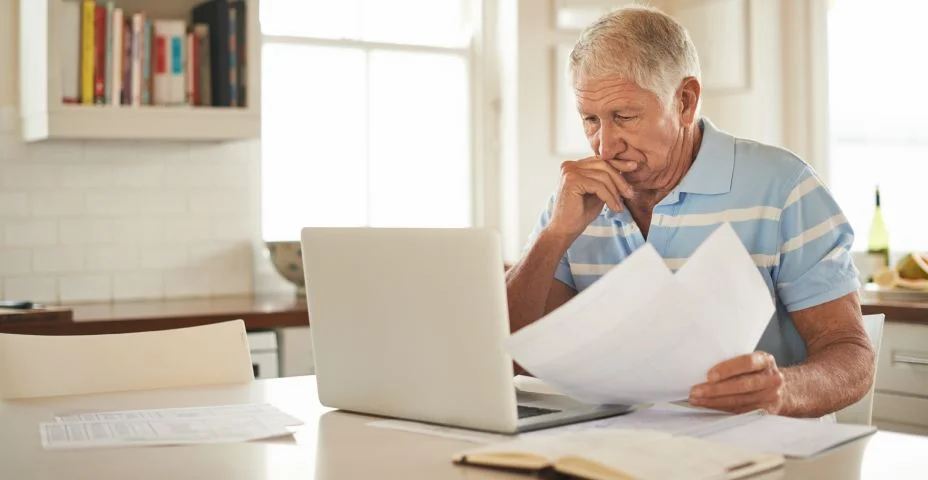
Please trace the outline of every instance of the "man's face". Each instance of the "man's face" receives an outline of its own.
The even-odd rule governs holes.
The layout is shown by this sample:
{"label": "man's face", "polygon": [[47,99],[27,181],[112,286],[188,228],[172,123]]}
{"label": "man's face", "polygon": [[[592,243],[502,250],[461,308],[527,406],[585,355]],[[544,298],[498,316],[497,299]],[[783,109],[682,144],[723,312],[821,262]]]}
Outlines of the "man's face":
{"label": "man's face", "polygon": [[589,80],[581,76],[574,85],[579,110],[587,137],[594,152],[604,160],[612,159],[637,162],[637,170],[622,175],[630,184],[646,186],[655,184],[658,177],[667,170],[670,159],[680,155],[682,132],[681,112],[671,104],[665,108],[655,94],[638,86],[633,82],[616,78]]}

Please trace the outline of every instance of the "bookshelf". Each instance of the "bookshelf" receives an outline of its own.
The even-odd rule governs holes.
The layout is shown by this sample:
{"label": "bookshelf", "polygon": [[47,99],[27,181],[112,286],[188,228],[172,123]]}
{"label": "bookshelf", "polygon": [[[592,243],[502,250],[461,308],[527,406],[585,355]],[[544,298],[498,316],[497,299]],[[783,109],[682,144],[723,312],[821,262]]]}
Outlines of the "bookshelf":
{"label": "bookshelf", "polygon": [[[121,105],[101,104],[85,105],[64,102],[62,49],[71,47],[63,36],[61,27],[68,2],[79,5],[81,0],[19,0],[19,29],[20,109],[22,138],[28,142],[62,139],[77,140],[227,141],[251,139],[260,137],[260,59],[259,0],[246,0],[245,43],[245,106],[167,105]],[[192,8],[204,0],[114,0],[114,5],[127,13],[144,12],[148,18],[184,20],[190,25]],[[73,48],[80,48],[81,38],[73,38]]]}

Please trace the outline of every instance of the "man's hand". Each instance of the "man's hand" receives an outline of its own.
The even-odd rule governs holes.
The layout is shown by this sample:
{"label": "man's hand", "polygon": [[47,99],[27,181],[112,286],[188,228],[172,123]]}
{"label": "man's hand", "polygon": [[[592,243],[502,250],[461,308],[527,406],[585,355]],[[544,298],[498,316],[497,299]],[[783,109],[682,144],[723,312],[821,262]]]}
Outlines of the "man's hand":
{"label": "man's hand", "polygon": [[708,382],[692,387],[689,400],[690,405],[737,413],[741,413],[757,409],[763,409],[772,414],[778,414],[783,406],[784,377],[777,367],[774,357],[769,353],[757,351],[751,354],[743,355],[720,363],[708,371]]}
{"label": "man's hand", "polygon": [[590,157],[581,160],[564,162],[561,166],[561,181],[549,228],[571,238],[578,236],[596,217],[605,205],[615,212],[623,210],[621,197],[632,198],[635,193],[620,173],[634,171],[638,167],[636,162],[611,160],[606,162],[598,157]]}

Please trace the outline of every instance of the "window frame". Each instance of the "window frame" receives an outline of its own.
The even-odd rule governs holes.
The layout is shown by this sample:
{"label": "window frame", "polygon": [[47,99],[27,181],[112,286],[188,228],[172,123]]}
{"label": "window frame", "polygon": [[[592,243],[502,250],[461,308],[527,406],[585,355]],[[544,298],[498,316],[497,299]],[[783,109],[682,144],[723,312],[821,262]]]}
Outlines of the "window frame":
{"label": "window frame", "polygon": [[[465,18],[469,20],[471,28],[468,42],[460,46],[445,46],[399,43],[343,38],[339,39],[318,37],[269,34],[260,31],[260,49],[269,44],[311,46],[360,50],[367,56],[374,51],[451,55],[460,57],[465,60],[469,100],[468,104],[470,157],[468,164],[470,174],[468,189],[470,193],[469,210],[469,219],[471,227],[482,227],[494,222],[492,217],[493,199],[487,197],[491,192],[490,185],[496,184],[493,165],[488,161],[488,145],[491,141],[485,127],[494,114],[493,106],[488,106],[486,82],[482,81],[489,69],[486,60],[484,30],[486,18],[484,0],[462,0],[466,8]],[[367,165],[367,191],[370,192],[370,151],[365,153]],[[371,199],[368,195],[366,218],[370,226]],[[263,190],[259,195],[263,204],[265,196]],[[264,219],[262,218],[261,229],[264,237]],[[370,79],[366,78],[364,84],[370,86]],[[368,122],[367,136],[371,130]],[[264,161],[262,152],[262,166]]]}

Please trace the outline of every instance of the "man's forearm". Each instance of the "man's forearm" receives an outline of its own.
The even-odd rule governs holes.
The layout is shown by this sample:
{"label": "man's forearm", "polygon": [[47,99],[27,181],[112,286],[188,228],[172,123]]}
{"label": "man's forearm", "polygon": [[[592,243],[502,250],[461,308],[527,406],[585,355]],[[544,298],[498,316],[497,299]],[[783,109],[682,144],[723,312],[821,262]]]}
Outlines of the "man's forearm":
{"label": "man's forearm", "polygon": [[570,243],[568,238],[554,234],[546,230],[541,232],[527,254],[506,273],[508,306],[511,332],[514,332],[542,317],[545,313],[546,302],[554,281],[554,274],[560,260]]}
{"label": "man's forearm", "polygon": [[841,409],[855,402],[868,391],[873,380],[873,370],[874,364],[873,351],[869,345],[863,345],[855,341],[831,344],[813,355],[803,364],[782,369],[784,380],[784,400],[780,415],[799,417],[819,417]]}

